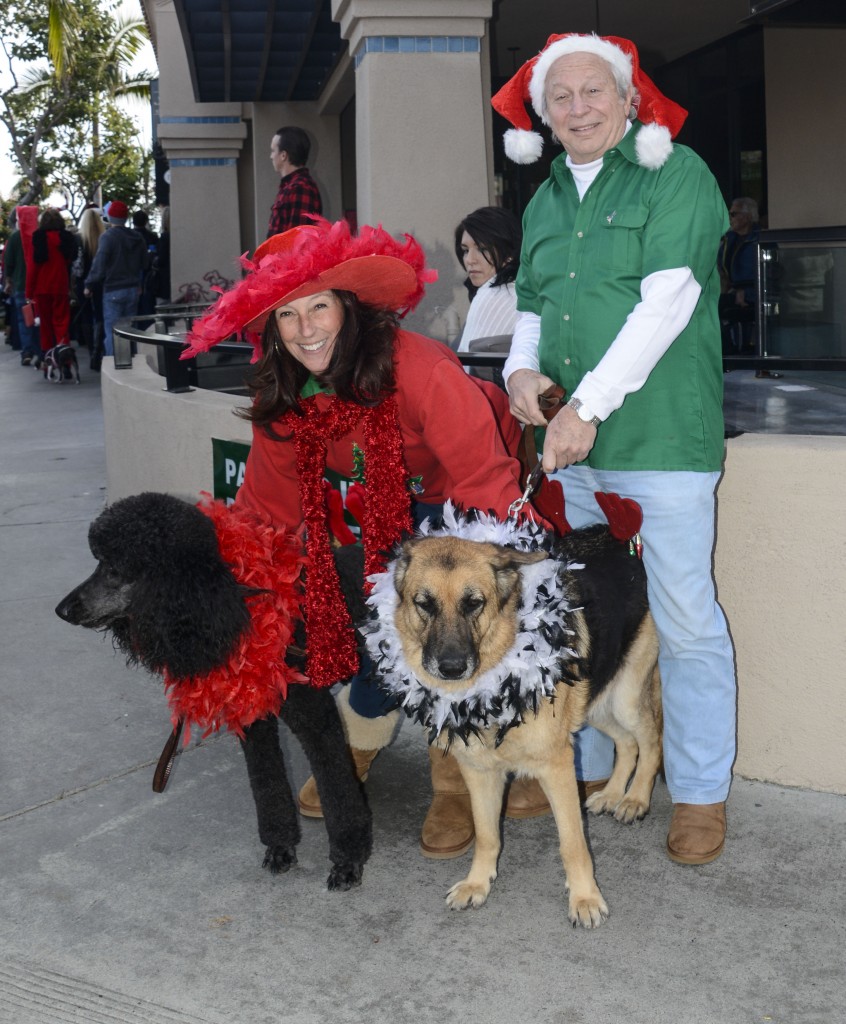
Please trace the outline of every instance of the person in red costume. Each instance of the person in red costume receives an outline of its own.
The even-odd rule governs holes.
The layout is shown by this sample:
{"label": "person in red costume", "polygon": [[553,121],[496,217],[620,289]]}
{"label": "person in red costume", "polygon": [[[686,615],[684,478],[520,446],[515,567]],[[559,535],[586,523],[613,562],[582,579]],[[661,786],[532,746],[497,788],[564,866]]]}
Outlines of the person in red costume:
{"label": "person in red costume", "polygon": [[[253,423],[253,443],[236,503],[280,527],[305,528],[308,565],[306,580],[307,673],[323,683],[352,679],[338,693],[338,704],[359,778],[364,780],[377,753],[391,741],[400,711],[377,686],[365,658],[359,667],[349,616],[341,599],[332,557],[324,475],[327,469],[347,479],[356,498],[365,554],[365,576],[382,570],[382,556],[414,526],[439,515],[445,501],[507,517],[510,504],[521,497],[519,462],[514,457],[521,433],[502,390],[466,375],[458,358],[443,344],[400,327],[400,318],[417,305],[436,273],[426,269],[422,248],[409,234],[400,242],[380,228],[364,226],[355,237],[346,222],[317,221],[268,238],[244,264],[247,275],[192,327],[187,357],[243,330],[255,347],[252,406],[242,414]],[[442,859],[462,855],[475,839],[470,802],[455,760],[429,748],[434,798],[422,828],[421,849],[425,856]],[[543,812],[548,805],[534,780],[512,785],[507,811],[521,817]],[[320,799],[312,778],[299,793],[299,808],[305,816],[321,817]]]}
{"label": "person in red costume", "polygon": [[27,296],[35,302],[37,314],[40,319],[40,335],[42,354],[57,345],[69,343],[70,315],[69,282],[69,269],[76,255],[79,243],[72,233],[67,230],[61,212],[52,208],[46,208],[39,217],[39,226],[32,235],[32,262],[28,264],[27,285]]}

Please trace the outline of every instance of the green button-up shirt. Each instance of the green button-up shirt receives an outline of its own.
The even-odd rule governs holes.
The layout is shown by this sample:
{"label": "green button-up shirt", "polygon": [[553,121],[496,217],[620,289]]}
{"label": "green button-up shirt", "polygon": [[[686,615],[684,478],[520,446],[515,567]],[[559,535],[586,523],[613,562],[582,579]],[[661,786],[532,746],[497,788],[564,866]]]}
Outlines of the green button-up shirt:
{"label": "green button-up shirt", "polygon": [[519,309],[540,315],[539,369],[572,393],[587,372],[594,369],[641,298],[642,279],[658,271],[688,267],[703,291],[688,325],[655,366],[642,389],[629,395],[600,427],[587,463],[594,467],[617,470],[719,470],[723,458],[722,361],[717,306],[719,291],[717,257],[720,240],[727,227],[726,207],[715,180],[703,161],[686,147],[676,145],[666,163],[657,171],[640,167],[634,154],[639,124],[603,156],[603,166],[581,201],[563,153],[553,161],[549,177],[526,208],[520,270],[516,282]]}

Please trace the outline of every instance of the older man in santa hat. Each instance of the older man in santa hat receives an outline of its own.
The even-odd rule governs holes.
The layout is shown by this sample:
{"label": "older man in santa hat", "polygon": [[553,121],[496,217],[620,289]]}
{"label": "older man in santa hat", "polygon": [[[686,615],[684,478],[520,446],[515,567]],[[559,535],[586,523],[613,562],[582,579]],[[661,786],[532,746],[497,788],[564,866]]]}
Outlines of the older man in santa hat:
{"label": "older man in santa hat", "polygon": [[[538,159],[544,140],[532,130],[527,101],[564,149],[525,212],[521,265],[516,285],[521,315],[504,373],[514,413],[526,424],[546,427],[537,396],[554,382],[564,386],[571,398],[549,425],[543,441],[543,467],[563,483],[568,521],[576,528],[603,518],[593,493],[612,491],[640,502],[643,512],[643,556],[648,576],[650,600],[660,637],[665,725],[664,769],[674,808],[667,843],[668,856],[683,864],[704,864],[721,855],[725,837],[725,808],[735,750],[736,689],[733,654],[725,618],[716,601],[711,566],[715,529],[715,493],[723,460],[722,370],[716,254],[727,225],[726,206],[711,172],[693,152],[672,142],[687,113],[665,97],[641,70],[635,45],[622,38],[569,34],[551,36],[542,52],[524,65],[493,99],[493,106],[516,127],[505,134],[506,154],[524,164]],[[608,777],[614,753],[607,739],[590,729],[578,737],[577,768],[585,782]]]}

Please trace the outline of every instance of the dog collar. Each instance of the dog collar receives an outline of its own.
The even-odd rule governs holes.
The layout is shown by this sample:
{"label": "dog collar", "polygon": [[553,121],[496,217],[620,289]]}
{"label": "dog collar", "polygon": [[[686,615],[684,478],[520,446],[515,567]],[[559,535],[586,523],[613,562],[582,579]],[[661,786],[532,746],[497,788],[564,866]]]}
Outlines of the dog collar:
{"label": "dog collar", "polygon": [[[420,681],[405,659],[395,617],[398,601],[394,578],[398,557],[393,557],[384,572],[369,577],[373,589],[367,600],[373,618],[364,626],[365,642],[377,669],[379,686],[399,701],[407,716],[428,728],[430,744],[445,731],[451,743],[457,736],[466,743],[470,736],[492,728],[497,730],[495,745],[499,745],[509,729],[522,723],[527,713],[536,714],[542,700],[554,698],[556,685],[562,681],[573,683],[567,666],[578,657],[566,638],[576,635],[567,618],[579,608],[570,604],[563,585],[561,568],[571,570],[583,568],[579,563],[562,563],[553,558],[520,567],[522,590],[515,641],[500,663],[463,690],[450,692]],[[540,527],[511,519],[502,521],[480,512],[474,519],[458,513],[449,501],[444,508],[442,528],[432,529],[425,522],[418,536],[454,536],[468,540],[510,546],[522,551],[540,550],[547,535]]]}

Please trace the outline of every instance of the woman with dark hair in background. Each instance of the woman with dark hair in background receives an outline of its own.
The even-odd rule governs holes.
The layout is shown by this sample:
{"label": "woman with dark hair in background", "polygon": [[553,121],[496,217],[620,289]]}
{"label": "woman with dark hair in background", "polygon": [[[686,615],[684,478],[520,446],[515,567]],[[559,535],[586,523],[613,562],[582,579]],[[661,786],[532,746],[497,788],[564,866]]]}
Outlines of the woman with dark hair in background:
{"label": "woman with dark hair in background", "polygon": [[516,302],[517,298],[513,282],[517,273],[522,236],[522,229],[518,219],[511,211],[497,207],[482,207],[464,218],[455,229],[455,250],[457,258],[467,272],[472,299],[466,323],[458,345],[458,351],[469,351],[471,340],[512,334],[517,320]]}

